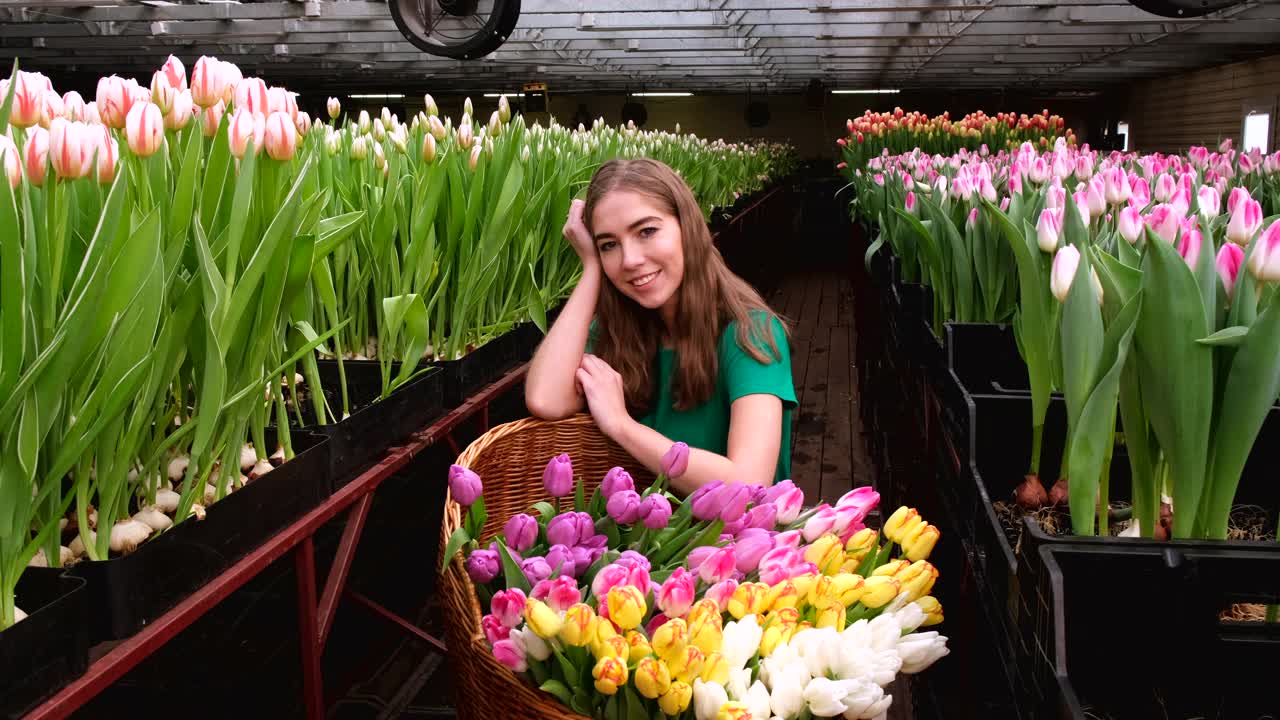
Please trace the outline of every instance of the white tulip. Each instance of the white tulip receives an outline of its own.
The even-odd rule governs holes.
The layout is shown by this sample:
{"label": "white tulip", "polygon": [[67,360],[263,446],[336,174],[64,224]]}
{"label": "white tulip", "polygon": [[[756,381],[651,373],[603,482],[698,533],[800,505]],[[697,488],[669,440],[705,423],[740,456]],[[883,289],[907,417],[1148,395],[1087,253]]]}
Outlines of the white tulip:
{"label": "white tulip", "polygon": [[745,701],[752,681],[752,670],[749,668],[745,668],[730,669],[728,680],[725,686],[728,695],[731,700],[740,701]]}
{"label": "white tulip", "polygon": [[724,627],[721,653],[730,669],[742,668],[751,657],[755,655],[759,648],[763,632],[756,619],[756,615],[747,615],[738,621],[729,623]]}
{"label": "white tulip", "polygon": [[513,636],[518,636],[519,640],[523,642],[529,657],[539,661],[546,661],[552,655],[552,650],[549,644],[543,639],[526,627],[524,630],[514,629],[509,633]]}
{"label": "white tulip", "polygon": [[804,689],[803,696],[814,716],[823,717],[833,717],[841,715],[848,709],[842,701],[849,693],[850,689],[849,684],[857,681],[848,681],[844,680],[836,681],[823,677],[815,677]]}
{"label": "white tulip", "polygon": [[905,674],[912,674],[917,673],[931,666],[934,662],[948,654],[949,650],[946,646],[947,638],[934,631],[922,633],[915,633],[902,637],[898,644],[898,653],[903,661],[901,672]]}
{"label": "white tulip", "polygon": [[757,680],[752,684],[745,697],[741,699],[747,706],[753,718],[771,718],[771,696],[769,690],[761,681]]}
{"label": "white tulip", "polygon": [[722,706],[729,701],[724,687],[716,683],[706,683],[699,679],[695,679],[693,686],[693,703],[697,720],[714,720]]}
{"label": "white tulip", "polygon": [[[851,684],[848,694],[841,701],[847,706],[843,716],[848,720],[857,720],[874,718],[889,707],[882,687],[877,684],[861,679],[855,678],[847,681]],[[891,696],[887,699],[891,702]]]}
{"label": "white tulip", "polygon": [[805,708],[805,700],[803,694],[804,688],[810,679],[800,665],[802,671],[798,674],[785,674],[773,678],[773,686],[769,706],[774,715],[785,718],[794,718]]}

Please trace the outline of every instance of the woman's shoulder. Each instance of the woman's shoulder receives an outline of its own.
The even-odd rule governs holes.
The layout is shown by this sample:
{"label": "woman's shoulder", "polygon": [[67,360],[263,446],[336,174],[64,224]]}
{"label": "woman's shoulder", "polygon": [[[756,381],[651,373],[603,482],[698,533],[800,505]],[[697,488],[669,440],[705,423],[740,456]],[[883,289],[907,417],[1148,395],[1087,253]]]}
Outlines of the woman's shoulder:
{"label": "woman's shoulder", "polygon": [[[770,310],[764,309],[755,309],[750,312],[747,335],[754,344],[767,352],[771,349],[770,344],[781,349],[787,347],[787,329],[780,317]],[[742,351],[739,341],[739,323],[736,318],[726,324],[721,334],[720,341],[721,353],[738,351]]]}

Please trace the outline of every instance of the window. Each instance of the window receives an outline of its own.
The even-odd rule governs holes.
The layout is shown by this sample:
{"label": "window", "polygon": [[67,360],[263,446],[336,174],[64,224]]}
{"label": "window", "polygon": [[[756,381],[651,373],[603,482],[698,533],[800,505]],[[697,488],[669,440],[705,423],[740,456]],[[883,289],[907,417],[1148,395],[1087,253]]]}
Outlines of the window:
{"label": "window", "polygon": [[1257,147],[1264,154],[1269,152],[1270,113],[1264,112],[1252,112],[1245,117],[1244,126],[1242,151],[1247,152]]}
{"label": "window", "polygon": [[1130,127],[1128,123],[1123,121],[1118,123],[1117,127],[1117,131],[1123,138],[1123,144],[1122,151],[1128,151],[1130,146]]}

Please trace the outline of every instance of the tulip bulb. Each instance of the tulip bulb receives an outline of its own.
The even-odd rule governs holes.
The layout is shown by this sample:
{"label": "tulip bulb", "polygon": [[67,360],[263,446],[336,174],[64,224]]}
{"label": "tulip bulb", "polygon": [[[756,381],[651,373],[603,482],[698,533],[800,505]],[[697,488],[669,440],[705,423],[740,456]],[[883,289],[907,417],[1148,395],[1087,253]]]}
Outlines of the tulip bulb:
{"label": "tulip bulb", "polygon": [[257,453],[252,445],[245,443],[240,450],[240,468],[242,472],[247,472],[258,462]]}
{"label": "tulip bulb", "polygon": [[174,482],[182,480],[189,466],[190,460],[188,456],[183,455],[174,458],[169,463],[167,469],[167,474],[169,479]]}
{"label": "tulip bulb", "polygon": [[247,476],[250,481],[254,480],[272,471],[274,467],[268,460],[260,460],[250,469]]}
{"label": "tulip bulb", "polygon": [[149,506],[134,514],[133,519],[146,525],[154,532],[160,532],[165,530],[173,525],[173,521],[162,511],[156,506]]}
{"label": "tulip bulb", "polygon": [[109,542],[111,550],[122,555],[131,553],[152,534],[152,528],[146,524],[134,519],[117,522],[112,528]]}
{"label": "tulip bulb", "polygon": [[156,500],[155,507],[161,511],[167,513],[172,513],[176,511],[180,503],[181,498],[180,494],[170,489],[162,488],[156,491]]}

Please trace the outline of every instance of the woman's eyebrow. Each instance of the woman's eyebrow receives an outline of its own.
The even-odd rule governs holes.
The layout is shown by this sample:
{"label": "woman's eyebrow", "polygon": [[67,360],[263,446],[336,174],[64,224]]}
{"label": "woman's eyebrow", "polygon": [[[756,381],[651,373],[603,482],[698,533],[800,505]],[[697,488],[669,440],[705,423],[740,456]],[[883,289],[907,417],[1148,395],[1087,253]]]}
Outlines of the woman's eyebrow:
{"label": "woman's eyebrow", "polygon": [[[628,230],[633,230],[642,225],[655,221],[660,221],[660,218],[656,216],[649,216],[632,223],[628,228]],[[607,238],[614,238],[613,233],[598,233],[593,237],[597,241]]]}

